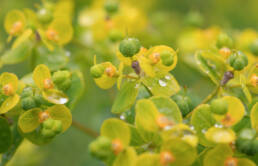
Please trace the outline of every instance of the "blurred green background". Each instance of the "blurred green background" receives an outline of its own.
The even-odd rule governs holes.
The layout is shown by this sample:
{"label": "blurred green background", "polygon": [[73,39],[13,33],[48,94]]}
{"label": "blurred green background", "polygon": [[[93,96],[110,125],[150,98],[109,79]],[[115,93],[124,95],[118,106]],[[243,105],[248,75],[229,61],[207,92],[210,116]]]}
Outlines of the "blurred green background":
{"label": "blurred green background", "polygon": [[[149,20],[159,17],[163,18],[161,22],[156,21],[157,27],[158,35],[146,34],[139,36],[142,42],[148,46],[156,44],[167,44],[176,48],[176,38],[182,27],[184,27],[184,20],[188,13],[192,11],[198,11],[203,17],[203,27],[208,27],[213,25],[217,25],[229,29],[240,29],[249,28],[258,29],[258,0],[166,0],[157,0],[148,10],[142,9],[146,14]],[[87,147],[92,138],[76,129],[71,127],[68,131],[58,137],[50,144],[40,147],[34,146],[27,142],[24,143],[17,153],[14,159],[10,164],[18,166],[101,166],[102,164],[90,156]],[[85,64],[83,68],[83,73],[85,74],[86,88],[84,95],[76,107],[73,111],[73,119],[99,132],[100,126],[104,119],[111,117],[110,110],[115,94],[113,89],[106,91],[99,89],[94,83],[88,72],[89,65]],[[213,85],[205,78],[190,68],[179,62],[177,68],[173,72],[181,85],[185,85],[202,98],[208,94],[212,89]],[[38,0],[0,0],[0,25],[3,27],[3,19],[6,13],[11,9],[33,8],[35,4],[41,2]],[[20,78],[26,73],[31,71],[28,61],[21,64],[2,68],[0,72],[6,71],[16,73]],[[93,0],[74,0],[75,4],[75,9],[74,26],[76,26],[78,13],[84,8],[91,5]],[[6,42],[7,36],[2,27],[0,30],[1,52],[7,47]],[[78,52],[82,54],[81,52],[72,46],[67,47],[72,50],[72,56]],[[141,4],[148,3],[148,0],[142,0]],[[84,56],[92,56],[86,51]],[[164,27],[163,24],[168,25]],[[141,5],[139,8],[143,8]]]}

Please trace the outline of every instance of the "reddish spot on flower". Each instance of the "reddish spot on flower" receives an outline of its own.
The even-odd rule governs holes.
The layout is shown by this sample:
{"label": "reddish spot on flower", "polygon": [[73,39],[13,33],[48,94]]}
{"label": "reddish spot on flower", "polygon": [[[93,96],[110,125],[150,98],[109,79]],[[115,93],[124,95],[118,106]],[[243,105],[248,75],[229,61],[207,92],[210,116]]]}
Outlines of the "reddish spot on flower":
{"label": "reddish spot on flower", "polygon": [[112,142],[112,149],[115,155],[117,155],[121,152],[123,151],[123,146],[120,140],[118,139],[114,139]]}
{"label": "reddish spot on flower", "polygon": [[48,39],[49,40],[54,41],[58,41],[59,39],[58,33],[54,30],[52,29],[48,29],[46,33],[46,35]]}
{"label": "reddish spot on flower", "polygon": [[5,95],[8,96],[12,95],[14,93],[13,86],[11,84],[7,84],[3,86],[2,90]]}
{"label": "reddish spot on flower", "polygon": [[45,79],[44,82],[44,88],[46,89],[50,89],[54,87],[52,80],[48,78],[49,79]]}
{"label": "reddish spot on flower", "polygon": [[224,163],[224,166],[237,166],[238,164],[238,162],[236,158],[230,157],[226,159]]}
{"label": "reddish spot on flower", "polygon": [[160,128],[163,129],[166,127],[174,125],[174,123],[165,116],[163,115],[159,115],[157,119],[157,123]]}
{"label": "reddish spot on flower", "polygon": [[116,74],[116,70],[114,66],[111,65],[105,69],[105,74],[110,77],[112,77]]}
{"label": "reddish spot on flower", "polygon": [[234,123],[234,119],[232,118],[230,114],[226,114],[224,118],[223,118],[221,122],[224,126],[229,127]]}
{"label": "reddish spot on flower", "polygon": [[160,60],[160,54],[158,53],[153,53],[149,55],[149,59],[150,59],[152,64],[157,64]]}
{"label": "reddish spot on flower", "polygon": [[48,112],[46,111],[42,112],[40,112],[39,115],[39,120],[41,123],[48,119],[50,116]]}
{"label": "reddish spot on flower", "polygon": [[10,31],[11,36],[12,35],[15,35],[21,32],[21,31],[23,27],[23,25],[21,21],[18,21],[14,23]]}
{"label": "reddish spot on flower", "polygon": [[255,88],[258,84],[258,76],[255,74],[254,73],[251,77],[251,83]]}
{"label": "reddish spot on flower", "polygon": [[231,52],[232,53],[230,49],[226,47],[224,47],[220,49],[219,52],[224,58],[228,58],[229,56],[230,54],[231,56]]}
{"label": "reddish spot on flower", "polygon": [[163,166],[167,166],[175,161],[175,158],[172,153],[171,153],[167,151],[163,151],[165,152],[161,152],[160,157],[160,164]]}

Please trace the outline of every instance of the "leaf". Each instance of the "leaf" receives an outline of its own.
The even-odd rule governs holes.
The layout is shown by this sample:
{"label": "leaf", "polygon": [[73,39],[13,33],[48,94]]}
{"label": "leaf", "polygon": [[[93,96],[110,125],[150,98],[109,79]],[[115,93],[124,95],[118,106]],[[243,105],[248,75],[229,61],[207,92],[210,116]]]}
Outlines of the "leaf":
{"label": "leaf", "polygon": [[159,112],[166,116],[168,118],[172,120],[173,122],[180,123],[182,122],[182,116],[180,111],[176,103],[171,99],[167,97],[155,96],[153,97],[151,97],[150,100],[154,103],[157,108]]}
{"label": "leaf", "polygon": [[134,149],[135,148],[129,147],[127,148],[122,152],[121,152],[115,160],[113,166],[135,166],[135,162],[136,162],[137,155]]}
{"label": "leaf", "polygon": [[197,156],[197,152],[195,148],[195,147],[192,146],[184,141],[180,139],[178,139],[174,138],[176,139],[171,139],[163,143],[161,150],[162,151],[169,151],[174,156],[175,160],[175,161],[170,164],[170,166],[188,166],[192,164],[195,160]]}
{"label": "leaf", "polygon": [[205,134],[206,138],[210,141],[214,142],[215,143],[221,143],[228,144],[234,141],[235,141],[236,137],[236,136],[233,130],[232,130],[228,128],[221,128],[211,127]]}
{"label": "leaf", "polygon": [[167,96],[169,97],[179,92],[180,88],[179,84],[178,83],[175,78],[170,74],[168,74],[164,76],[150,77],[146,77],[143,79],[143,83],[149,90],[154,96]]}
{"label": "leaf", "polygon": [[[26,20],[25,15],[19,10],[12,10],[10,11],[9,11],[5,18],[4,23],[4,27],[7,33],[8,32],[10,35],[11,33],[11,32],[15,23],[19,21],[20,23],[21,21],[22,27],[21,32],[23,28],[24,30]],[[15,35],[17,35],[16,33]]]}
{"label": "leaf", "polygon": [[16,95],[10,96],[9,96],[2,104],[0,108],[0,114],[3,114],[9,111],[17,105],[20,99],[19,95],[15,94]]}
{"label": "leaf", "polygon": [[150,153],[145,153],[143,154],[142,154],[138,157],[136,162],[136,166],[160,166],[160,158],[158,154]]}
{"label": "leaf", "polygon": [[85,87],[85,85],[83,75],[80,71],[74,71],[73,73],[72,71],[71,80],[71,84],[70,88],[65,91],[65,94],[68,96],[69,100],[67,104],[67,106],[71,109],[73,108],[83,94]]}
{"label": "leaf", "polygon": [[203,72],[206,73],[215,84],[218,85],[220,84],[220,79],[221,79],[223,75],[226,70],[226,66],[220,59],[216,57],[217,55],[210,53],[212,52],[204,51],[199,51],[195,54],[195,58],[197,62],[197,63],[200,67]]}
{"label": "leaf", "polygon": [[0,78],[0,82],[1,86],[6,86],[4,85],[10,84],[13,89],[14,94],[17,90],[18,88],[18,79],[16,75],[12,73],[5,72],[1,74]]}
{"label": "leaf", "polygon": [[159,114],[159,113],[155,105],[151,100],[145,99],[140,99],[142,100],[138,100],[136,104],[136,115],[135,120],[137,129],[138,128],[140,128],[146,131],[153,132],[155,132],[159,130],[159,126],[157,124],[157,118]]}
{"label": "leaf", "polygon": [[30,56],[32,50],[33,44],[30,40],[26,40],[21,43],[14,48],[5,52],[1,59],[4,64],[15,64],[19,63],[23,61],[28,57]]}
{"label": "leaf", "polygon": [[35,83],[40,89],[44,89],[44,81],[47,79],[51,79],[51,75],[50,71],[46,65],[42,64],[39,65],[34,69],[33,74],[33,79]]}
{"label": "leaf", "polygon": [[193,111],[192,117],[191,119],[191,123],[194,127],[196,129],[197,133],[200,143],[201,144],[207,146],[212,146],[213,144],[205,138],[205,137],[204,133],[211,127],[216,123],[216,121],[213,117],[210,110],[210,106],[207,104],[203,104],[201,105],[200,105],[196,108]]}
{"label": "leaf", "polygon": [[67,103],[69,99],[68,98],[63,92],[55,89],[50,89],[48,90],[44,90],[42,93],[43,98],[47,100],[49,102],[55,104],[63,104]]}
{"label": "leaf", "polygon": [[142,138],[138,130],[132,125],[128,125],[130,128],[131,138],[130,145],[132,146],[136,146],[143,145],[145,142]]}
{"label": "leaf", "polygon": [[30,29],[25,30],[17,39],[16,39],[12,45],[12,49],[15,49],[16,48],[23,43],[27,41],[28,41],[28,40],[33,33],[34,32]]}
{"label": "leaf", "polygon": [[219,144],[214,148],[207,152],[205,156],[204,157],[203,166],[223,166],[225,161],[227,158],[232,156],[233,154],[232,150],[229,145],[223,144]]}
{"label": "leaf", "polygon": [[38,108],[34,108],[32,109],[27,111],[22,114],[19,118],[18,122],[19,128],[20,128],[22,132],[27,133],[31,132],[37,128],[40,124],[39,118],[39,114],[41,111],[42,110]]}
{"label": "leaf", "polygon": [[40,64],[44,64],[48,66],[48,67],[51,71],[55,71],[65,67],[67,64],[69,60],[69,52],[62,48],[57,47],[51,51],[47,49],[47,48],[43,46],[40,46],[36,48],[34,52],[35,62],[36,65]]}
{"label": "leaf", "polygon": [[122,61],[119,65],[118,73],[119,75],[117,82],[117,87],[119,91],[123,80],[123,78],[124,74],[123,76],[124,63]]}
{"label": "leaf", "polygon": [[250,115],[252,127],[253,128],[258,132],[258,102],[252,107]]}
{"label": "leaf", "polygon": [[63,128],[63,132],[67,130],[71,125],[72,123],[72,115],[69,109],[64,105],[55,105],[53,106],[48,108],[47,111],[49,113],[50,117],[56,120],[60,120],[62,123]]}
{"label": "leaf", "polygon": [[6,152],[9,148],[11,146],[12,140],[12,135],[8,122],[5,118],[1,117],[0,118],[0,153]]}
{"label": "leaf", "polygon": [[256,164],[252,161],[246,158],[239,158],[238,161],[238,166],[256,166]]}
{"label": "leaf", "polygon": [[220,121],[223,125],[228,126],[226,127],[232,126],[238,123],[244,117],[245,111],[244,105],[242,104],[241,99],[240,101],[237,97],[231,96],[226,96],[222,98],[223,100],[227,101],[228,105],[228,111],[226,115],[220,116],[215,116],[214,114],[214,118],[218,121]]}
{"label": "leaf", "polygon": [[122,143],[124,147],[128,146],[130,142],[131,137],[130,130],[130,129],[126,123],[121,120],[116,119],[114,118],[110,118],[112,119],[105,120],[102,125],[101,130],[101,136],[105,136],[110,139],[112,140],[117,139],[119,139]]}
{"label": "leaf", "polygon": [[132,81],[128,81],[124,83],[121,89],[118,93],[116,97],[113,105],[112,108],[111,112],[115,114],[119,114],[124,112],[131,108],[135,101],[139,91],[139,87],[140,87],[138,82],[137,81],[131,82]]}

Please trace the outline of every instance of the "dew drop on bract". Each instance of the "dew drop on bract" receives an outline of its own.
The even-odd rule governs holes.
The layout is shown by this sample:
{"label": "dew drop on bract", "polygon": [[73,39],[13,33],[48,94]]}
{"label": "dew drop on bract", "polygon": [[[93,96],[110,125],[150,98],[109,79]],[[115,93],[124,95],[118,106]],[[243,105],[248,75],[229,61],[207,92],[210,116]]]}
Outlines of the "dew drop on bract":
{"label": "dew drop on bract", "polygon": [[163,87],[164,87],[168,84],[162,80],[159,80],[159,85]]}
{"label": "dew drop on bract", "polygon": [[53,89],[48,90],[43,92],[43,97],[48,101],[55,104],[64,104],[68,102],[68,98],[63,92]]}

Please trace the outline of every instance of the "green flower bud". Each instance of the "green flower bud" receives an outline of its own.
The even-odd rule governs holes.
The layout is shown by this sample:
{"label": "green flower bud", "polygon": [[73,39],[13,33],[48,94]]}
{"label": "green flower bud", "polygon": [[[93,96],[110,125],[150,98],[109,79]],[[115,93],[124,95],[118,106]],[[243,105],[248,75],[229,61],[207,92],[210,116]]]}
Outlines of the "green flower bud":
{"label": "green flower bud", "polygon": [[59,120],[55,120],[54,123],[52,130],[57,134],[61,133],[63,129],[62,122]]}
{"label": "green flower bud", "polygon": [[95,157],[101,160],[106,160],[111,154],[112,156],[112,144],[111,140],[103,136],[101,136],[99,137],[89,145],[89,149],[91,154]]}
{"label": "green flower bud", "polygon": [[37,15],[37,19],[38,17],[39,21],[45,24],[46,24],[52,21],[53,17],[53,15],[51,11],[45,8],[40,8],[42,9],[38,10]]}
{"label": "green flower bud", "polygon": [[255,137],[257,138],[253,140],[252,145],[253,149],[253,153],[256,154],[258,151],[258,137]]}
{"label": "green flower bud", "polygon": [[236,146],[239,151],[248,155],[253,155],[257,152],[258,142],[256,138],[255,140],[256,131],[254,129],[246,128],[242,130],[241,130],[236,141]]}
{"label": "green flower bud", "polygon": [[255,137],[256,133],[257,132],[253,129],[247,128],[244,129],[243,128],[239,134],[239,138],[242,139],[251,140]]}
{"label": "green flower bud", "polygon": [[119,8],[119,3],[117,1],[113,0],[109,0],[105,3],[104,7],[107,13],[109,14],[113,14],[117,12]]}
{"label": "green flower bud", "polygon": [[191,111],[192,107],[192,103],[191,99],[187,96],[179,95],[179,94],[172,97],[172,98],[177,104],[183,116],[185,116]]}
{"label": "green flower bud", "polygon": [[91,74],[94,78],[98,78],[102,76],[105,70],[105,68],[102,64],[98,64],[96,65],[95,65],[90,68],[90,72]]}
{"label": "green flower bud", "polygon": [[228,109],[228,105],[227,101],[226,101],[222,99],[214,99],[213,101],[212,99],[211,106],[211,111],[216,114],[223,115],[227,113]]}
{"label": "green flower bud", "polygon": [[225,47],[232,48],[233,46],[233,42],[232,38],[230,38],[227,34],[223,33],[221,33],[218,37],[216,44],[216,45],[219,49],[223,47]]}
{"label": "green flower bud", "polygon": [[64,70],[62,71],[58,71],[54,73],[52,79],[54,83],[58,88],[59,89],[63,90],[67,90],[71,85],[71,73],[68,71]]}
{"label": "green flower bud", "polygon": [[30,87],[25,87],[22,92],[21,94],[21,98],[25,98],[28,97],[33,96],[33,89]]}
{"label": "green flower bud", "polygon": [[123,40],[122,40],[119,46],[119,50],[122,54],[123,56],[127,57],[131,57],[136,54],[140,51],[141,45],[139,40],[135,38],[127,38]]}
{"label": "green flower bud", "polygon": [[21,105],[22,109],[27,110],[37,107],[37,104],[34,98],[30,96],[31,97],[22,98],[21,101]]}
{"label": "green flower bud", "polygon": [[34,96],[34,99],[38,107],[42,105],[51,106],[54,104],[48,102],[48,101],[44,99],[42,95],[38,93],[37,92]]}
{"label": "green flower bud", "polygon": [[204,20],[202,16],[199,12],[190,12],[187,16],[185,20],[186,24],[190,26],[197,27],[201,27],[203,25],[204,21]]}
{"label": "green flower bud", "polygon": [[109,34],[109,38],[112,42],[116,42],[122,40],[123,38],[123,33],[121,31],[114,29],[110,31]]}
{"label": "green flower bud", "polygon": [[251,52],[255,55],[258,56],[258,39],[257,39],[252,43],[251,43],[249,47]]}
{"label": "green flower bud", "polygon": [[42,128],[41,133],[41,135],[45,138],[52,138],[56,136],[54,135],[56,135],[54,131],[50,129]]}
{"label": "green flower bud", "polygon": [[248,60],[246,55],[240,51],[238,51],[230,55],[229,59],[229,63],[231,67],[232,67],[236,70],[241,70],[248,65]]}
{"label": "green flower bud", "polygon": [[51,118],[48,118],[48,119],[44,121],[42,125],[44,129],[45,128],[46,129],[50,129],[50,131],[53,127],[55,123],[55,120]]}
{"label": "green flower bud", "polygon": [[167,51],[163,51],[160,55],[162,62],[165,66],[169,66],[173,64],[174,60],[174,55],[170,53],[170,52],[166,50]]}

